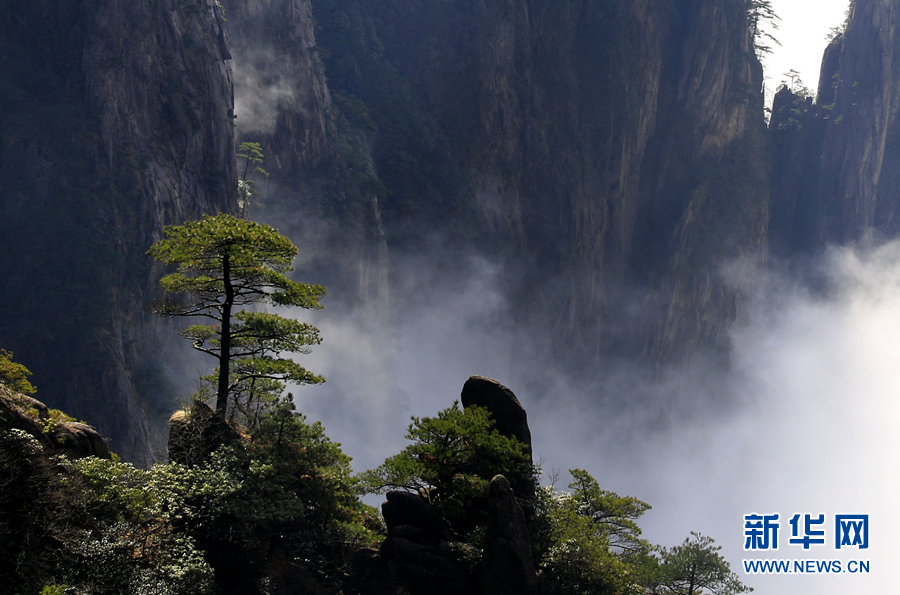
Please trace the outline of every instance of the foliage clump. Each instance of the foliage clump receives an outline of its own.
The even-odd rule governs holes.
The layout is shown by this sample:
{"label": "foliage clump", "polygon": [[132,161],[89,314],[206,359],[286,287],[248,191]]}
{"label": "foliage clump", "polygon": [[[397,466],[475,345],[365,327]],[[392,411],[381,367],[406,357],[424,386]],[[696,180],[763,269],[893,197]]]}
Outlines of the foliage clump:
{"label": "foliage clump", "polygon": [[[568,490],[558,490],[551,486],[537,488],[532,496],[516,494],[525,514],[535,564],[554,595],[698,595],[703,591],[718,595],[732,595],[750,590],[737,579],[711,539],[697,535],[680,546],[669,548],[655,546],[642,538],[638,520],[651,507],[641,500],[602,489],[598,481],[584,469],[572,469]],[[364,491],[381,493],[394,488],[422,495],[453,530],[457,542],[448,545],[460,561],[470,560],[473,568],[478,566],[487,518],[487,497],[490,480],[495,474],[513,475],[527,473],[533,480],[537,473],[529,467],[526,446],[517,440],[498,433],[488,410],[475,406],[461,409],[456,402],[433,417],[413,418],[406,436],[412,443],[378,467],[360,475]]]}
{"label": "foliage clump", "polygon": [[371,493],[384,493],[392,488],[423,494],[463,542],[472,538],[471,534],[484,524],[490,481],[497,474],[513,474],[533,476],[527,446],[514,438],[503,435],[494,428],[491,416],[486,408],[474,406],[462,408],[455,401],[452,406],[439,412],[437,417],[413,417],[406,436],[412,443],[401,452],[389,458],[379,467],[360,475],[365,490]]}
{"label": "foliage clump", "polygon": [[263,593],[274,572],[272,565],[291,560],[293,575],[313,585],[339,585],[349,566],[348,551],[378,544],[380,525],[375,511],[359,501],[349,459],[326,435],[321,423],[308,423],[284,397],[260,414],[256,430],[249,438],[221,448],[197,465],[159,464],[144,470],[125,462],[88,457],[74,461],[48,456],[38,442],[20,430],[0,430],[0,552],[0,580],[6,585],[17,585],[14,595],[58,590],[63,584],[91,594],[154,593],[193,595],[228,593]]}
{"label": "foliage clump", "polygon": [[28,379],[32,373],[23,365],[13,361],[14,354],[4,349],[0,349],[0,385],[15,392],[28,395],[34,394],[37,390]]}
{"label": "foliage clump", "polygon": [[264,162],[264,155],[260,143],[254,142],[241,142],[236,155],[239,163],[239,171],[237,192],[238,196],[238,210],[242,218],[247,217],[252,206],[252,201],[260,192],[255,188],[255,182],[252,177],[268,178],[269,174],[262,166]]}

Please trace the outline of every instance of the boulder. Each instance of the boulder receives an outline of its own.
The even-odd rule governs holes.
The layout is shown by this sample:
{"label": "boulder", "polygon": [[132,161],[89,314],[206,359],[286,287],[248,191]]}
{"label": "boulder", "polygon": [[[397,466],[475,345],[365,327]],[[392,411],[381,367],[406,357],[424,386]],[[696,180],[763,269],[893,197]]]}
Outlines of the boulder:
{"label": "boulder", "polygon": [[71,458],[80,458],[90,456],[106,459],[111,459],[111,452],[105,441],[95,429],[85,424],[77,422],[63,422],[54,428],[55,441],[60,444],[60,448]]}
{"label": "boulder", "polygon": [[398,590],[391,576],[390,570],[379,552],[369,548],[364,548],[356,551],[353,555],[350,575],[342,591],[347,595],[396,595]]}
{"label": "boulder", "polygon": [[391,491],[386,494],[387,499],[382,505],[382,512],[389,535],[395,533],[398,527],[414,527],[421,531],[423,538],[434,540],[451,540],[450,534],[443,520],[428,501],[420,495],[402,491]]}
{"label": "boulder", "polygon": [[[391,583],[395,586],[391,593],[408,593],[416,595],[458,595],[475,593],[475,581],[470,571],[458,558],[449,545],[452,538],[444,522],[428,501],[418,494],[399,491],[387,492],[387,501],[382,504],[382,511],[389,534],[381,546],[378,558],[364,561],[369,572],[375,572],[379,568],[388,568]],[[365,589],[359,592],[366,595],[375,594],[381,591]]]}

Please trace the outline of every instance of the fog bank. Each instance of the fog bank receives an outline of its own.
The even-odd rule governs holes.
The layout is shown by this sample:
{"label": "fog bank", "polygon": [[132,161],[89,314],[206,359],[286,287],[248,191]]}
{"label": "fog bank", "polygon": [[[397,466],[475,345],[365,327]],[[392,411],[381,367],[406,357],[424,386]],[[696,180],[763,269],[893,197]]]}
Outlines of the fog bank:
{"label": "fog bank", "polygon": [[[497,270],[488,263],[472,258],[466,280],[441,283],[439,275],[418,264],[409,270],[392,319],[364,314],[300,313],[323,331],[324,343],[302,362],[328,378],[326,385],[296,389],[297,404],[312,419],[322,419],[331,437],[343,444],[357,471],[375,466],[404,446],[403,436],[410,415],[432,415],[456,399],[468,375],[492,376],[512,388],[528,411],[536,455],[547,471],[561,470],[560,486],[569,481],[565,469],[580,467],[590,470],[604,488],[643,499],[654,507],[641,522],[648,540],[663,545],[677,545],[694,529],[715,538],[741,578],[760,593],[786,595],[802,588],[823,595],[887,588],[892,554],[899,552],[886,538],[900,523],[891,503],[900,500],[900,441],[893,430],[900,416],[896,395],[900,382],[900,242],[864,249],[834,249],[812,263],[776,265],[747,300],[745,322],[731,332],[734,348],[731,370],[715,369],[698,360],[658,382],[637,366],[624,366],[596,382],[567,378],[540,361],[523,361],[524,354],[536,352],[522,340],[540,341],[526,330],[508,327],[507,304],[497,288]],[[747,577],[740,566],[744,557],[776,559],[871,559],[870,575]],[[776,552],[743,552],[743,514],[781,514],[780,549]],[[870,549],[834,551],[834,514],[870,514]],[[826,544],[807,551],[789,544],[791,515],[797,513],[826,514]]]}

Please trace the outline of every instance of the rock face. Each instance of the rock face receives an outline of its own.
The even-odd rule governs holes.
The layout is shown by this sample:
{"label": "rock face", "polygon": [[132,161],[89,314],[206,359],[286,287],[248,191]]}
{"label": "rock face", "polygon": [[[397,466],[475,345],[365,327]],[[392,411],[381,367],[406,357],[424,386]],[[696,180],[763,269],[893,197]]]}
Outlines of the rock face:
{"label": "rock face", "polygon": [[64,454],[70,458],[82,458],[88,456],[94,456],[105,459],[111,459],[111,452],[105,441],[93,427],[77,422],[66,421],[58,422],[51,419],[50,410],[44,403],[28,396],[14,393],[0,387],[0,431],[11,429],[22,430],[33,436],[52,452]]}
{"label": "rock face", "polygon": [[242,140],[261,142],[267,158],[266,168],[279,181],[296,190],[309,180],[302,179],[331,151],[332,120],[330,115],[331,101],[322,64],[316,51],[313,15],[309,0],[254,0],[246,1],[226,0],[223,5],[228,18],[227,26],[235,83],[235,124]]}
{"label": "rock face", "polygon": [[[410,3],[405,0],[225,0],[224,12],[214,0],[39,0],[10,4],[0,25],[0,221],[0,292],[0,344],[19,353],[58,407],[97,421],[122,457],[149,464],[163,448],[165,419],[174,391],[170,329],[146,313],[160,272],[144,255],[164,225],[235,207],[234,122],[241,140],[262,142],[271,176],[270,209],[256,213],[305,246],[302,256],[313,279],[365,301],[388,298],[390,254],[419,253],[432,237],[442,234],[467,255],[473,247],[509,272],[501,281],[515,320],[553,338],[547,350],[586,374],[601,374],[610,357],[639,358],[665,366],[700,349],[728,352],[727,326],[740,314],[742,290],[765,263],[769,247],[788,254],[857,239],[871,227],[891,237],[900,232],[900,137],[896,123],[900,90],[896,52],[897,14],[889,0],[856,0],[847,31],[828,46],[817,104],[780,93],[768,136],[763,122],[761,66],[754,55],[744,0],[562,0],[552,3],[521,0]],[[740,256],[750,263],[743,278],[722,280],[721,263]],[[231,58],[237,78],[237,101],[232,100]]]}
{"label": "rock face", "polygon": [[461,401],[464,407],[477,406],[486,408],[491,414],[494,420],[495,428],[503,435],[516,438],[531,449],[531,434],[528,425],[526,412],[512,390],[495,380],[481,376],[471,376],[464,385],[461,394]]}
{"label": "rock face", "polygon": [[481,585],[483,595],[537,595],[539,586],[524,514],[509,483],[503,475],[493,477],[490,487],[489,513],[481,571]]}
{"label": "rock face", "polygon": [[[345,118],[332,98],[316,38],[316,21],[311,0],[228,0],[224,1],[235,82],[235,120],[238,142],[260,142],[269,178],[253,180],[260,195],[254,200],[266,208],[250,208],[254,218],[274,225],[297,245],[310,278],[364,303],[385,305],[389,297],[389,261],[378,199],[378,182],[365,133],[350,129]],[[337,104],[347,106],[347,98],[337,97]]]}
{"label": "rock face", "polygon": [[0,24],[0,141],[0,172],[7,186],[0,198],[0,292],[5,298],[0,320],[0,344],[16,350],[40,380],[42,392],[53,395],[53,405],[82,418],[95,419],[122,457],[145,465],[155,459],[154,449],[162,450],[165,421],[157,411],[170,409],[173,390],[160,323],[146,313],[160,272],[144,255],[150,244],[161,236],[161,226],[231,208],[236,182],[232,137],[232,88],[220,10],[213,0],[140,0],[132,2],[72,0],[61,2],[10,3]]}
{"label": "rock face", "polygon": [[168,452],[170,461],[188,466],[198,464],[207,458],[211,453],[224,444],[234,443],[240,440],[240,436],[227,422],[204,403],[195,401],[189,409],[177,412],[170,418],[169,425]]}
{"label": "rock face", "polygon": [[[384,207],[386,229],[408,231],[410,218],[429,231],[436,221],[456,222],[455,231],[522,274],[507,287],[520,321],[554,321],[548,331],[559,354],[593,369],[607,355],[641,355],[658,362],[675,360],[690,347],[722,347],[721,332],[736,315],[737,293],[721,281],[716,272],[722,260],[746,254],[761,263],[766,243],[768,172],[768,150],[762,111],[762,71],[749,38],[745,3],[734,0],[656,0],[600,2],[569,0],[548,4],[526,0],[414,6],[400,0],[377,3],[320,0],[313,5],[321,24],[317,40],[330,53],[324,60],[332,94],[351,94],[365,103],[381,132],[371,134],[376,169],[391,193]],[[648,302],[644,312],[634,306],[633,290]],[[393,243],[410,244],[415,229]],[[395,83],[410,92],[390,92]]]}
{"label": "rock face", "polygon": [[846,31],[832,40],[824,53],[817,100],[799,98],[786,89],[779,93],[770,126],[775,143],[776,168],[773,179],[773,245],[784,254],[793,250],[814,251],[829,243],[845,243],[859,240],[872,230],[886,237],[895,237],[900,231],[900,145],[896,115],[900,102],[900,57],[895,46],[900,22],[892,3],[886,0],[859,0],[854,3]]}

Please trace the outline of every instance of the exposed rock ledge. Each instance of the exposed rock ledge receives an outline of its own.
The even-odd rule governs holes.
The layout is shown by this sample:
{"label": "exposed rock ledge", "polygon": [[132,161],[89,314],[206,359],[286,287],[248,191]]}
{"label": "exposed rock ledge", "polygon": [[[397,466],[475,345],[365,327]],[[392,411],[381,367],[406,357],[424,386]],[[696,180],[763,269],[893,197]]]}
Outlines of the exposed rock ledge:
{"label": "exposed rock ledge", "polygon": [[0,430],[19,429],[31,435],[53,452],[66,455],[71,458],[80,458],[91,456],[111,460],[111,453],[106,442],[92,426],[74,421],[56,421],[52,418],[50,409],[43,403],[31,397],[0,387]]}

